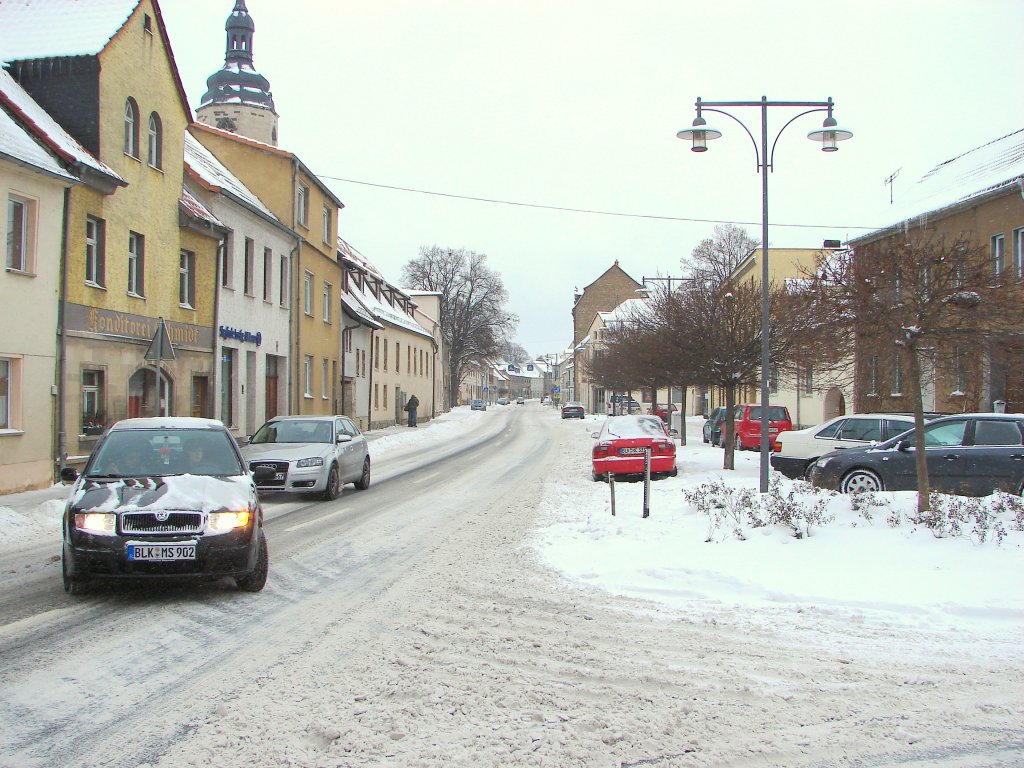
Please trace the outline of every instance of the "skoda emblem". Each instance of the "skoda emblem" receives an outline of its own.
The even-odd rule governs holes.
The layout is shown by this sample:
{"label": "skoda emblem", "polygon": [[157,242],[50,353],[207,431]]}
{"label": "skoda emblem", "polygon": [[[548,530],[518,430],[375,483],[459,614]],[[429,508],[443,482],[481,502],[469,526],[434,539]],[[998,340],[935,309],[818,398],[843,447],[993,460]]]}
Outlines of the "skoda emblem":
{"label": "skoda emblem", "polygon": [[169,513],[164,511],[154,513],[157,521],[161,522],[165,522],[169,517]]}

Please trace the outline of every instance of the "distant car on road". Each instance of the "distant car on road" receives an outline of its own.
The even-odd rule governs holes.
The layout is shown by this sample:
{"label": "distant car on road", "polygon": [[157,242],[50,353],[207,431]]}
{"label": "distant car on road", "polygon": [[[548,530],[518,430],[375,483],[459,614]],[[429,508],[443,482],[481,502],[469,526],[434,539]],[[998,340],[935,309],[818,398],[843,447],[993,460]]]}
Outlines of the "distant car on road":
{"label": "distant car on road", "polygon": [[[267,543],[263,531],[263,512],[255,483],[235,441],[221,422],[209,419],[160,417],[128,419],[115,423],[96,445],[80,476],[73,467],[61,471],[61,480],[74,483],[63,516],[62,578],[66,592],[79,595],[97,580],[217,579],[232,576],[241,591],[261,591],[267,581],[269,562]],[[263,470],[256,474],[256,481],[274,473]]]}
{"label": "distant car on road", "polygon": [[[924,425],[925,457],[931,489],[941,493],[970,496],[986,496],[998,490],[1017,495],[1024,493],[1024,415],[981,413],[940,417]],[[915,434],[912,430],[877,445],[831,452],[820,457],[810,471],[812,485],[842,492],[917,490]]]}
{"label": "distant car on road", "polygon": [[520,396],[516,398],[516,404],[521,405],[525,403],[524,397]]}
{"label": "distant car on road", "polygon": [[671,435],[675,430],[668,430],[662,420],[656,416],[642,416],[626,415],[607,417],[600,431],[592,434],[597,441],[592,450],[592,476],[595,481],[601,481],[610,473],[616,476],[643,476],[645,469],[645,453],[650,450],[651,459],[650,468],[652,476],[677,476],[676,447]]}
{"label": "distant car on road", "polygon": [[840,416],[810,428],[782,433],[775,440],[780,449],[771,455],[770,462],[772,467],[791,479],[807,478],[815,462],[820,456],[833,451],[879,443],[913,428],[914,424],[913,416],[902,414],[869,413]]}
{"label": "distant car on road", "polygon": [[498,398],[496,401],[496,405],[505,405],[509,404],[509,399],[507,398],[501,397],[503,398]]}
{"label": "distant car on road", "polygon": [[561,408],[561,419],[575,418],[584,419],[585,417],[585,409],[582,403],[573,401],[563,404]]}
{"label": "distant car on road", "polygon": [[256,480],[260,491],[312,494],[320,494],[326,500],[336,499],[345,483],[353,482],[357,490],[366,490],[370,484],[370,460],[366,438],[347,416],[279,416],[266,422],[241,449],[251,469],[268,468],[274,471],[269,478]]}
{"label": "distant car on road", "polygon": [[471,410],[477,410],[486,411],[487,407],[486,402],[481,399],[475,399],[471,401]]}

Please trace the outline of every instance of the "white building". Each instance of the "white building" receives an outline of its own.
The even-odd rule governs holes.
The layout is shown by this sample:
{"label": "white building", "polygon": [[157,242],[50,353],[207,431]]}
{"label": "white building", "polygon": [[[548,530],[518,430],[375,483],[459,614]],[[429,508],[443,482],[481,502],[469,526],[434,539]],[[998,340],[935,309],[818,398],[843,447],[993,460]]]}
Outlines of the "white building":
{"label": "white building", "polygon": [[184,150],[186,169],[185,187],[207,207],[223,228],[223,238],[219,250],[215,352],[217,364],[214,413],[238,437],[253,434],[265,420],[288,411],[290,366],[292,255],[297,237],[271,213],[269,209],[208,150],[187,132]]}

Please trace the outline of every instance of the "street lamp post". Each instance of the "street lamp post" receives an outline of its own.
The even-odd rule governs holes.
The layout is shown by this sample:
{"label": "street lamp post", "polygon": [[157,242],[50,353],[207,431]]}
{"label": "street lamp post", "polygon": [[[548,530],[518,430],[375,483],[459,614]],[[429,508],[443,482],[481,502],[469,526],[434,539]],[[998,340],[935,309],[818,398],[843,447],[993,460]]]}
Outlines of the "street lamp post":
{"label": "street lamp post", "polygon": [[[768,101],[766,96],[759,101],[741,101],[707,102],[698,97],[696,103],[696,116],[691,127],[677,132],[677,138],[692,140],[692,152],[703,152],[707,150],[707,141],[722,137],[721,131],[707,125],[702,112],[720,113],[738,123],[750,137],[754,146],[758,172],[762,175],[762,208],[761,367],[760,493],[768,491],[769,457],[769,384],[770,362],[769,327],[768,211],[768,171],[774,171],[774,151],[782,132],[796,119],[814,112],[828,112],[821,129],[808,132],[807,139],[822,142],[822,151],[831,152],[838,150],[837,142],[851,138],[853,133],[838,126],[832,114],[833,104],[831,97],[825,102]],[[767,116],[769,107],[805,108],[782,126],[773,138],[770,155],[768,149],[768,129]],[[759,107],[761,114],[761,136],[760,147],[747,125],[722,107],[734,108],[745,107]]]}

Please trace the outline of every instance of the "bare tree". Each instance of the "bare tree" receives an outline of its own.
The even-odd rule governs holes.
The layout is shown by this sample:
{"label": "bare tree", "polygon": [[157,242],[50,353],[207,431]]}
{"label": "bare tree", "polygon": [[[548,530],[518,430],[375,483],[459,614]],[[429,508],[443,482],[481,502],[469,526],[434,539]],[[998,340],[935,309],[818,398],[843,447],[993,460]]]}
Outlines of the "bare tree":
{"label": "bare tree", "polygon": [[[919,514],[928,510],[930,489],[924,445],[924,418],[923,385],[928,377],[972,363],[977,371],[984,339],[1010,335],[1019,339],[1019,287],[994,272],[987,253],[972,236],[942,237],[922,227],[858,247],[855,251],[842,251],[822,256],[817,287],[834,308],[833,316],[856,341],[859,379],[877,400],[886,387],[879,379],[887,375],[889,391],[908,393],[914,411]],[[865,393],[861,393],[856,406],[863,408]]]}
{"label": "bare tree", "polygon": [[434,247],[421,247],[418,257],[408,262],[402,269],[402,278],[405,284],[418,289],[440,293],[440,326],[448,353],[449,401],[451,406],[457,405],[459,388],[473,362],[483,363],[497,355],[500,343],[511,336],[519,319],[506,310],[508,294],[499,275],[486,265],[486,255],[462,249],[450,249]]}
{"label": "bare tree", "polygon": [[503,340],[498,344],[497,351],[497,356],[506,362],[519,363],[525,363],[531,359],[524,347],[510,340]]}
{"label": "bare tree", "polygon": [[732,224],[724,224],[715,226],[713,237],[702,240],[692,251],[690,257],[681,259],[680,263],[683,270],[692,277],[713,287],[719,287],[728,282],[738,265],[751,251],[759,246],[760,242],[752,238],[744,229]]}

